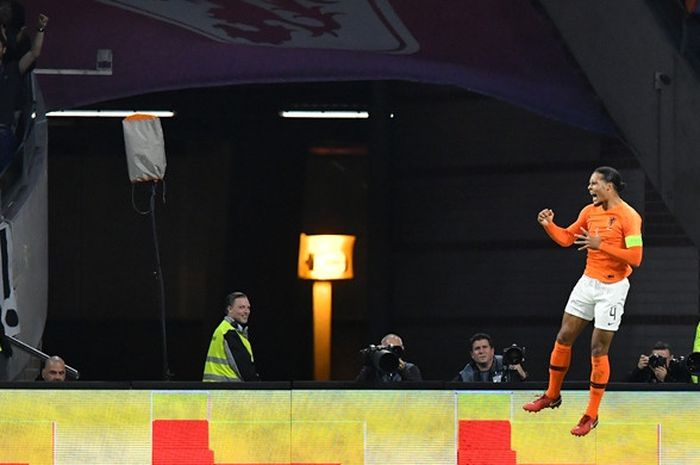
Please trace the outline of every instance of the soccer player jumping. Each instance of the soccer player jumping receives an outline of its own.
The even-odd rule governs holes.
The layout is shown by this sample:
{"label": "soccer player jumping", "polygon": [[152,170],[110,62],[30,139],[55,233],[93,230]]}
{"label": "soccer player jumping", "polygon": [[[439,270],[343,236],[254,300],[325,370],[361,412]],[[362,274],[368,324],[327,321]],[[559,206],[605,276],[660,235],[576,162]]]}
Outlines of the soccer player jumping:
{"label": "soccer player jumping", "polygon": [[632,267],[639,267],[642,257],[641,216],[619,196],[625,185],[618,171],[610,167],[598,167],[591,176],[587,187],[593,202],[581,210],[577,220],[566,229],[554,224],[554,212],[550,209],[544,209],[537,215],[537,220],[556,244],[566,247],[576,244],[579,250],[587,250],[586,266],[583,275],[572,290],[564,311],[562,322],[550,357],[548,389],[545,394],[533,401],[522,406],[527,412],[538,412],[545,408],[558,408],[562,402],[560,393],[562,384],[571,361],[571,348],[576,339],[590,321],[595,320],[591,343],[591,369],[589,399],[587,409],[577,425],[571,430],[571,434],[582,437],[598,425],[598,411],[610,374],[608,351],[614,335],[619,326],[624,309],[624,305],[630,285],[627,277],[632,273]]}

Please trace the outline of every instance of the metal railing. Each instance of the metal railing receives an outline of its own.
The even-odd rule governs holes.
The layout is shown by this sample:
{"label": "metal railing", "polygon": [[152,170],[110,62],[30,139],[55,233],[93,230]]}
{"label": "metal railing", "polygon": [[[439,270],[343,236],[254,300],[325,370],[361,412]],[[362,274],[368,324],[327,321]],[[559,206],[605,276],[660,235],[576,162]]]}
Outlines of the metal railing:
{"label": "metal railing", "polygon": [[[30,355],[45,361],[52,357],[16,338],[12,336],[5,336],[10,343],[14,346]],[[65,366],[66,374],[77,380],[80,376],[79,371],[72,367],[66,364]]]}

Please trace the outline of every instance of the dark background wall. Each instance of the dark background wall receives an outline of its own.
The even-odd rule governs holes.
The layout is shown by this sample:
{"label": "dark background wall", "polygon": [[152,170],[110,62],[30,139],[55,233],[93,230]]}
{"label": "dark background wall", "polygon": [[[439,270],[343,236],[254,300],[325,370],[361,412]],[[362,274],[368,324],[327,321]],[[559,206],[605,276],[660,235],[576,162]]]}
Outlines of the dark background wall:
{"label": "dark background wall", "polygon": [[[177,380],[199,380],[210,333],[223,315],[223,296],[234,289],[248,292],[253,305],[251,327],[259,371],[266,380],[311,379],[311,284],[295,277],[299,233],[356,233],[356,279],[334,283],[333,379],[352,379],[360,368],[358,350],[390,331],[403,335],[409,358],[420,366],[426,379],[451,379],[468,359],[467,338],[477,330],[491,333],[499,350],[513,343],[526,347],[527,366],[534,380],[544,380],[550,350],[568,293],[583,269],[584,256],[574,249],[561,249],[548,239],[534,219],[540,208],[554,208],[558,223],[568,225],[589,200],[585,186],[592,170],[603,163],[620,168],[630,187],[623,197],[645,216],[645,262],[634,274],[623,325],[612,346],[613,381],[619,381],[656,339],[669,340],[680,355],[689,353],[698,311],[698,253],[654,191],[633,155],[618,141],[563,125],[491,99],[450,88],[389,82],[249,86],[164,93],[108,103],[104,107],[175,108],[179,117],[163,121],[168,162],[164,203],[157,204],[156,213],[166,291],[169,364]],[[160,379],[162,371],[159,313],[149,217],[133,211],[120,124],[118,120],[50,121],[50,302],[44,349],[62,355],[89,380]],[[363,121],[288,121],[276,117],[282,106],[309,102],[348,103],[370,107],[385,116]],[[582,380],[588,378],[588,331],[576,345],[569,379]],[[353,155],[312,155],[311,146],[356,147]],[[139,184],[132,193],[138,207],[146,210],[149,191]]]}

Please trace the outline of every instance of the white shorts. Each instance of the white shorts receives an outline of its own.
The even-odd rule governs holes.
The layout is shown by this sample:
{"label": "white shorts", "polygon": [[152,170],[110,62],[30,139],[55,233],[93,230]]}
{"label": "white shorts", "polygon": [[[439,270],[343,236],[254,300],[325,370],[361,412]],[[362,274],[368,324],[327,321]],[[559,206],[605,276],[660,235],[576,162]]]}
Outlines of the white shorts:
{"label": "white shorts", "polygon": [[624,310],[624,305],[630,286],[627,278],[614,283],[605,283],[587,276],[583,275],[576,284],[571,293],[564,312],[589,321],[594,320],[594,327],[610,331],[616,331],[619,327]]}

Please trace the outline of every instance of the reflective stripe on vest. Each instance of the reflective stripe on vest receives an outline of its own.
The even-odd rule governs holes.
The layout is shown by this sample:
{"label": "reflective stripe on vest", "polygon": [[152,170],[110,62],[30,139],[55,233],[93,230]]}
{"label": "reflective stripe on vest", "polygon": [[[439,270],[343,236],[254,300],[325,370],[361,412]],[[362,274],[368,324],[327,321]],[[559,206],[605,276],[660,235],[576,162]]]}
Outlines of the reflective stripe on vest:
{"label": "reflective stripe on vest", "polygon": [[235,331],[249,354],[253,360],[251,345],[245,335],[235,329],[227,320],[223,320],[213,333],[204,368],[203,381],[208,382],[233,382],[240,381],[240,376],[228,362],[226,351],[226,342],[224,336],[230,331]]}

